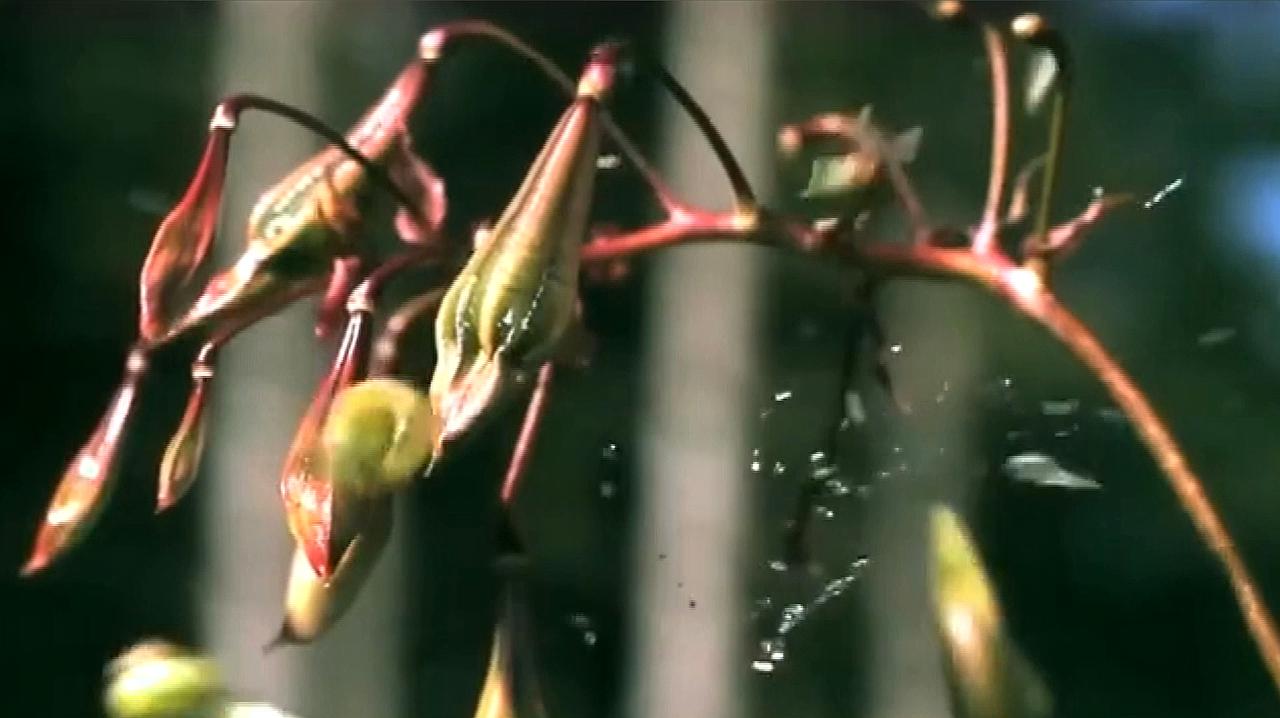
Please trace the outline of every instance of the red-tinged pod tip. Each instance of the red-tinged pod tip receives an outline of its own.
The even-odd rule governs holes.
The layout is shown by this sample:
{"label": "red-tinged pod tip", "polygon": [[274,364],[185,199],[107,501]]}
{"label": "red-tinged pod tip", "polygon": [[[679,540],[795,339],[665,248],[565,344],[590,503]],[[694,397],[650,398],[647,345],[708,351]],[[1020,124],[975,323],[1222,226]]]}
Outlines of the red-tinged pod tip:
{"label": "red-tinged pod tip", "polygon": [[284,501],[288,526],[299,548],[305,556],[315,574],[323,580],[328,580],[330,574],[329,548],[332,517],[332,485],[328,482],[317,479],[312,470],[312,461],[308,451],[306,456],[293,457],[281,483],[281,493]]}
{"label": "red-tinged pod tip", "polygon": [[125,376],[93,434],[72,460],[58,485],[37,535],[32,553],[20,571],[21,576],[30,576],[42,570],[86,536],[109,497],[117,470],[118,450],[126,434],[133,412],[138,385],[147,368],[147,356],[136,348],[128,357]]}
{"label": "red-tinged pod tip", "polygon": [[204,446],[207,427],[206,414],[208,387],[213,375],[212,365],[199,359],[192,369],[193,384],[181,422],[167,447],[161,463],[157,490],[156,513],[164,512],[176,504],[192,487],[197,476]]}
{"label": "red-tinged pod tip", "polygon": [[617,43],[606,43],[594,48],[588,64],[581,75],[577,88],[577,96],[601,100],[607,96],[614,86],[618,60],[622,48]]}

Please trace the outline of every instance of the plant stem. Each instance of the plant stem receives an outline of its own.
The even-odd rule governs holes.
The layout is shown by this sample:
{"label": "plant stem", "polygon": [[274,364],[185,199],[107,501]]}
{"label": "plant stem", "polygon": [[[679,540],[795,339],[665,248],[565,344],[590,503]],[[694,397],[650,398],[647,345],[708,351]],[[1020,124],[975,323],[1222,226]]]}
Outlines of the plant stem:
{"label": "plant stem", "polygon": [[973,251],[981,254],[990,251],[998,232],[1000,207],[1007,174],[1008,155],[1011,136],[1008,65],[1007,54],[1003,40],[998,30],[989,24],[983,23],[982,34],[990,71],[991,85],[992,127],[990,169],[987,192],[980,224],[974,235],[972,243]]}
{"label": "plant stem", "polygon": [[[1247,629],[1277,690],[1280,691],[1280,639],[1273,619],[1228,530],[1166,424],[1139,387],[1080,320],[1055,297],[1037,266],[1018,266],[994,245],[988,253],[918,244],[867,243],[853,247],[851,254],[838,251],[850,245],[803,225],[774,222],[762,227],[734,226],[734,213],[697,213],[680,225],[670,221],[621,235],[596,239],[584,246],[583,261],[603,261],[678,243],[711,239],[764,242],[812,253],[837,254],[855,267],[894,277],[909,276],[965,280],[987,289],[1045,329],[1076,356],[1102,384],[1134,427],[1206,546],[1226,573]],[[1064,232],[1069,223],[1049,233]]]}
{"label": "plant stem", "polygon": [[517,440],[512,453],[500,492],[501,503],[509,510],[521,481],[527,471],[532,451],[544,414],[549,391],[554,372],[554,364],[548,361],[540,369],[537,375],[535,386],[529,401]]}

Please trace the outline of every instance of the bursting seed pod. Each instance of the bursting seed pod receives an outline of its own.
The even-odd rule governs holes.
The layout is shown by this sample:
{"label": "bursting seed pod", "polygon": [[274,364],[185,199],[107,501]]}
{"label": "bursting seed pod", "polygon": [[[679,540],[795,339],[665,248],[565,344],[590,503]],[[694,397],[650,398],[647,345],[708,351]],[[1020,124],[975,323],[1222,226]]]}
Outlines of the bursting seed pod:
{"label": "bursting seed pod", "polygon": [[433,455],[433,464],[441,458],[442,449],[469,431],[505,399],[518,372],[531,370],[551,359],[571,323],[577,298],[580,245],[585,236],[601,132],[601,102],[613,86],[618,47],[606,44],[596,49],[578,84],[577,97],[558,122],[510,204],[455,279],[441,303],[436,322],[437,365],[430,386],[431,404],[442,425]]}
{"label": "bursting seed pod", "polygon": [[931,582],[936,624],[943,650],[944,666],[951,691],[953,711],[958,718],[1043,718],[1052,714],[1052,700],[1047,689],[1033,667],[1007,635],[996,596],[971,540],[957,515],[946,506],[937,506],[931,513]]}
{"label": "bursting seed pod", "polygon": [[[367,311],[355,311],[350,314],[347,327],[329,373],[318,388],[298,427],[286,458],[279,488],[289,529],[300,549],[305,553],[318,577],[327,578],[357,529],[354,521],[334,521],[340,512],[335,497],[334,486],[323,455],[319,449],[321,433],[336,396],[344,389],[365,377],[371,339],[372,316]],[[352,513],[359,515],[358,507],[348,505],[344,518],[353,518]]]}
{"label": "bursting seed pod", "polygon": [[[234,266],[212,280],[173,333],[180,334],[200,329],[212,334],[219,344],[250,323],[277,310],[296,297],[316,291],[327,281],[329,285],[322,303],[319,327],[332,325],[359,274],[359,231],[375,195],[374,175],[383,178],[400,201],[395,224],[404,242],[423,243],[433,240],[446,206],[441,182],[412,150],[405,121],[419,98],[427,67],[418,61],[410,64],[363,119],[348,134],[345,140],[363,160],[358,160],[336,145],[323,150],[259,199],[248,220],[249,246]],[[185,422],[170,444],[175,445],[184,437]],[[199,457],[184,462],[193,474]],[[367,337],[367,325],[350,329]],[[213,375],[207,361],[204,376]],[[193,395],[201,389],[198,382],[193,387]]]}

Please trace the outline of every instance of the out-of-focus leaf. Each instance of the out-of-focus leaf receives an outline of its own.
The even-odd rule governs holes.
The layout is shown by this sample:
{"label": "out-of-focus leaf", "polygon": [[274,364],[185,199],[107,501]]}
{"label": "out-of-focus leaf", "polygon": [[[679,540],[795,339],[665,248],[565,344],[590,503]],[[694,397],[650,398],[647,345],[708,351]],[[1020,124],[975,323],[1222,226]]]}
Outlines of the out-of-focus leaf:
{"label": "out-of-focus leaf", "polygon": [[166,643],[152,641],[135,646],[113,661],[107,668],[108,684],[105,694],[105,705],[110,718],[222,718],[227,704],[227,693],[219,670],[212,660],[188,653]]}
{"label": "out-of-focus leaf", "polygon": [[971,539],[958,516],[946,506],[936,506],[931,513],[931,590],[938,634],[943,650],[944,667],[951,692],[952,707],[955,718],[1045,718],[1052,713],[1052,700],[1043,682],[1007,634],[996,595]]}

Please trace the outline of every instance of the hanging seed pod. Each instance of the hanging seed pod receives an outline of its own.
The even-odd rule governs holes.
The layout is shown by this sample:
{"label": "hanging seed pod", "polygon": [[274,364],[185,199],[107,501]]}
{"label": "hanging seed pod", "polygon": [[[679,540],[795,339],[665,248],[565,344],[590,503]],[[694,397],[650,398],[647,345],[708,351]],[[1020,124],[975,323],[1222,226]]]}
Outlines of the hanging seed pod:
{"label": "hanging seed pod", "polygon": [[350,607],[376,564],[391,533],[393,514],[391,496],[382,496],[377,500],[363,529],[351,542],[327,582],[315,573],[304,551],[295,549],[285,596],[285,614],[279,633],[265,649],[271,650],[279,646],[304,644],[315,640],[335,624]]}
{"label": "hanging seed pod", "polygon": [[202,267],[207,259],[217,225],[226,173],[230,139],[236,122],[219,111],[212,120],[208,140],[198,168],[183,197],[163,220],[154,237],[140,275],[139,335],[147,342],[158,342],[172,329],[175,307],[181,303],[180,291],[188,286],[196,271]]}
{"label": "hanging seed pod", "polygon": [[938,506],[931,513],[931,586],[937,627],[943,650],[944,666],[950,687],[953,713],[957,718],[1042,718],[1052,715],[1052,702],[1048,690],[1032,666],[1007,635],[996,596],[971,539],[957,515],[948,507]]}
{"label": "hanging seed pod", "polygon": [[431,404],[441,423],[441,434],[433,456],[438,461],[443,446],[458,439],[504,400],[518,372],[532,370],[551,357],[571,322],[578,291],[579,249],[585,236],[601,133],[601,102],[613,86],[617,49],[613,44],[597,47],[579,82],[576,99],[563,114],[510,204],[453,282],[442,301],[436,320],[437,363],[430,387]]}
{"label": "hanging seed pod", "polygon": [[212,361],[217,345],[209,343],[202,348],[191,370],[192,386],[180,425],[168,444],[161,462],[158,485],[156,511],[162,512],[170,508],[185,495],[194,483],[203,451],[207,426],[205,409],[207,404],[208,390],[214,374]]}
{"label": "hanging seed pod", "polygon": [[[347,149],[333,144],[293,171],[259,199],[248,219],[246,250],[233,266],[213,277],[179,324],[168,337],[201,330],[216,340],[227,338],[257,320],[275,312],[298,297],[319,291],[329,280],[335,263],[357,255],[359,248],[358,230],[380,189],[387,190],[400,202],[396,225],[405,241],[422,242],[433,236],[444,212],[442,183],[413,151],[405,120],[417,102],[426,78],[427,64],[411,62],[383,96],[346,136]],[[345,297],[346,291],[334,288],[329,295]],[[338,281],[350,274],[339,274]]]}
{"label": "hanging seed pod", "polygon": [[227,693],[218,669],[212,660],[188,653],[164,642],[153,641],[140,644],[128,650],[109,664],[106,671],[108,684],[104,698],[107,714],[112,718],[221,718],[227,706]]}
{"label": "hanging seed pod", "polygon": [[[317,575],[324,579],[328,578],[355,532],[350,525],[335,526],[335,516],[341,507],[335,506],[333,485],[320,451],[321,432],[335,398],[341,390],[365,377],[371,341],[372,319],[368,312],[354,311],[350,315],[345,333],[329,373],[318,388],[299,426],[286,458],[279,487],[290,531],[299,547],[306,555]],[[357,515],[359,507],[349,507]]]}
{"label": "hanging seed pod", "polygon": [[105,413],[87,442],[74,457],[59,483],[37,535],[32,553],[21,571],[22,575],[29,576],[43,569],[87,535],[113,491],[118,469],[119,451],[132,421],[139,384],[147,369],[148,359],[143,350],[136,347],[127,358],[125,375]]}

